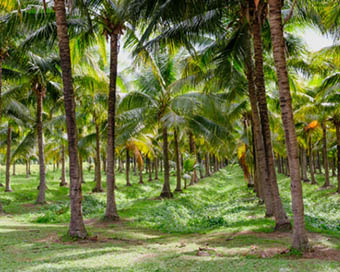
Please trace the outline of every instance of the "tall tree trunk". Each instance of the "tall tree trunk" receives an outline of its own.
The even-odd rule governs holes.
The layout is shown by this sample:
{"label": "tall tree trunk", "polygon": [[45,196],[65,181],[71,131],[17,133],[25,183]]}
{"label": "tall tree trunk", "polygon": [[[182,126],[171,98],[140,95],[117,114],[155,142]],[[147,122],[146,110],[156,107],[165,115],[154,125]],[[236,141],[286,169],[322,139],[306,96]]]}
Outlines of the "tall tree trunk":
{"label": "tall tree trunk", "polygon": [[286,145],[290,169],[291,185],[292,206],[293,214],[293,242],[292,247],[301,250],[305,250],[308,246],[308,239],[305,228],[304,215],[304,209],[302,187],[299,170],[298,147],[294,121],[293,115],[292,102],[290,91],[285,52],[285,45],[283,33],[283,29],[281,11],[282,0],[269,0],[270,12],[270,26],[274,59],[278,79],[280,104],[282,118],[285,135]]}
{"label": "tall tree trunk", "polygon": [[130,149],[126,148],[126,186],[131,186],[130,179],[130,157],[129,150]]}
{"label": "tall tree trunk", "polygon": [[158,164],[159,160],[157,156],[155,159],[155,180],[156,180],[160,179],[158,177],[158,170],[159,172],[158,167],[159,162]]}
{"label": "tall tree trunk", "polygon": [[336,163],[336,157],[335,156],[337,155],[333,154],[332,165],[332,177],[335,177],[336,175],[336,169],[335,171]]}
{"label": "tall tree trunk", "polygon": [[163,124],[163,149],[164,169],[164,181],[162,191],[160,195],[161,198],[171,198],[174,196],[173,195],[170,188],[170,171],[168,153],[168,137],[167,128],[165,124]]}
{"label": "tall tree trunk", "polygon": [[75,111],[75,107],[74,92],[72,82],[72,74],[70,54],[68,31],[66,16],[65,5],[64,0],[54,0],[55,4],[54,8],[56,16],[57,33],[59,42],[59,46],[64,94],[64,102],[66,117],[67,132],[68,138],[69,160],[70,185],[71,213],[71,217],[69,231],[70,237],[85,238],[88,236],[83,220],[82,211],[82,195],[81,184],[79,176],[78,151],[77,148],[77,129]]}
{"label": "tall tree trunk", "polygon": [[137,174],[136,165],[136,158],[134,155],[133,162],[133,168],[134,176],[138,175]]}
{"label": "tall tree trunk", "polygon": [[309,142],[309,165],[311,177],[311,182],[312,180],[311,184],[316,184],[316,182],[314,172],[314,162],[313,155],[312,142],[311,135],[310,135],[308,140]]}
{"label": "tall tree trunk", "polygon": [[263,140],[267,173],[268,173],[269,187],[272,193],[273,198],[274,210],[274,215],[276,223],[275,229],[280,230],[290,229],[291,225],[289,220],[283,207],[279,192],[279,191],[275,169],[273,153],[269,123],[268,109],[267,106],[265,84],[264,78],[263,57],[262,37],[261,28],[262,13],[258,16],[255,16],[253,24],[254,53],[255,55],[255,84],[257,92],[257,100],[259,108]]}
{"label": "tall tree trunk", "polygon": [[[190,130],[189,132],[189,139],[190,155],[191,153],[193,157],[196,157],[196,152],[195,143],[192,132]],[[194,169],[192,177],[189,185],[194,185],[192,184],[197,183],[198,179],[197,181],[197,173],[196,169]]]}
{"label": "tall tree trunk", "polygon": [[325,121],[324,120],[321,124],[323,133],[322,141],[323,143],[323,147],[322,151],[323,155],[323,161],[325,173],[325,182],[323,186],[323,187],[327,187],[330,186],[329,175],[329,168],[327,146],[327,134]]}
{"label": "tall tree trunk", "polygon": [[11,152],[11,138],[12,130],[8,121],[7,139],[7,144],[6,161],[6,179],[5,192],[12,192],[12,190],[10,184],[10,170]]}
{"label": "tall tree trunk", "polygon": [[67,186],[66,179],[66,175],[65,158],[65,149],[64,144],[62,144],[61,149],[61,181],[59,185],[62,186]]}
{"label": "tall tree trunk", "polygon": [[337,193],[339,193],[340,195],[340,121],[336,120],[338,121],[335,121],[336,132],[337,146],[337,178],[338,184]]}
{"label": "tall tree trunk", "polygon": [[176,165],[176,181],[177,179],[176,187],[175,191],[178,192],[182,192],[181,185],[181,170],[180,159],[179,146],[178,139],[177,130],[175,127],[174,134],[175,151]]}
{"label": "tall tree trunk", "polygon": [[42,88],[42,86],[38,86],[41,88],[38,88],[37,93],[37,135],[38,139],[39,161],[39,177],[40,175],[39,191],[38,196],[36,202],[38,204],[42,204],[46,203],[45,194],[46,196],[46,187],[45,168],[44,147],[43,130],[42,113],[42,109],[44,92],[45,92]]}
{"label": "tall tree trunk", "polygon": [[144,184],[143,179],[143,168],[139,168],[139,184]]}
{"label": "tall tree trunk", "polygon": [[146,159],[147,161],[148,172],[149,176],[148,181],[152,181],[152,163],[151,159],[147,157]]}
{"label": "tall tree trunk", "polygon": [[28,160],[27,158],[25,162],[26,170],[26,178],[30,177],[29,176],[29,165]]}
{"label": "tall tree trunk", "polygon": [[322,174],[321,162],[319,150],[317,152],[317,167],[319,171],[319,174]]}
{"label": "tall tree trunk", "polygon": [[83,155],[79,154],[79,171],[80,181],[81,183],[85,183],[84,176],[83,165],[83,161],[82,156]]}
{"label": "tall tree trunk", "polygon": [[307,161],[306,150],[303,146],[301,149],[302,164],[301,167],[303,169],[303,173],[302,180],[305,182],[309,182],[309,180],[307,176]]}
{"label": "tall tree trunk", "polygon": [[205,154],[205,176],[207,177],[211,175],[210,172],[210,168],[209,163],[210,165],[209,160],[209,154],[207,151]]}
{"label": "tall tree trunk", "polygon": [[106,174],[106,156],[103,154],[102,156],[103,168],[104,173]]}
{"label": "tall tree trunk", "polygon": [[103,192],[103,190],[101,180],[101,167],[100,148],[100,137],[99,133],[100,133],[98,124],[95,121],[96,137],[96,154],[95,173],[95,178],[96,184],[95,188],[93,188],[92,192]]}
{"label": "tall tree trunk", "polygon": [[199,165],[199,169],[200,179],[204,178],[203,173],[202,165],[202,161],[201,156],[199,151],[196,152],[197,157],[197,161]]}
{"label": "tall tree trunk", "polygon": [[107,155],[107,204],[105,214],[105,219],[110,220],[119,220],[115,198],[115,136],[116,102],[116,83],[117,77],[118,55],[118,34],[111,33],[110,38],[110,47],[111,51],[110,58],[110,83],[109,90],[108,113],[108,132]]}
{"label": "tall tree trunk", "polygon": [[246,51],[247,56],[246,65],[247,69],[246,73],[248,84],[248,92],[250,100],[251,106],[252,121],[253,127],[256,152],[256,163],[258,186],[258,193],[261,198],[263,198],[266,208],[266,216],[269,217],[273,216],[274,212],[273,199],[272,193],[270,189],[267,168],[265,157],[264,143],[263,142],[261,127],[261,123],[258,108],[256,94],[254,78],[254,74],[251,49],[250,46],[250,41],[248,38]]}
{"label": "tall tree trunk", "polygon": [[16,176],[16,164],[17,163],[13,162],[12,169],[12,176]]}

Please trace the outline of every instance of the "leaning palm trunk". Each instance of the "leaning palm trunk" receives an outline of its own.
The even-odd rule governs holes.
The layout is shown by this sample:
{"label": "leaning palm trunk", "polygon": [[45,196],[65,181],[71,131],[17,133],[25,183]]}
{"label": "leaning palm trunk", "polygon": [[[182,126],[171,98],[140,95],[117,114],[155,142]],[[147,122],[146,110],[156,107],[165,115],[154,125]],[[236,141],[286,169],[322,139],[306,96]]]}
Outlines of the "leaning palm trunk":
{"label": "leaning palm trunk", "polygon": [[247,72],[248,90],[251,106],[252,122],[253,126],[255,147],[256,155],[255,159],[256,167],[256,182],[258,186],[257,190],[260,197],[263,198],[266,208],[266,216],[269,217],[274,214],[273,205],[273,197],[269,186],[268,173],[267,175],[264,147],[261,129],[260,119],[258,109],[256,97],[253,68],[252,57],[250,47],[250,43],[248,40],[247,49],[247,62],[246,60]]}
{"label": "leaning palm trunk", "polygon": [[299,170],[298,147],[294,121],[293,115],[292,102],[290,91],[285,52],[285,45],[283,33],[283,29],[281,12],[282,4],[282,0],[269,0],[270,12],[270,25],[274,60],[277,74],[279,89],[280,106],[284,130],[290,170],[291,184],[292,207],[294,224],[293,227],[293,242],[292,247],[297,249],[304,250],[308,247],[308,238],[306,234],[304,218],[304,209],[302,187]]}
{"label": "leaning palm trunk", "polygon": [[113,221],[119,219],[116,205],[115,196],[115,125],[116,103],[116,83],[117,77],[118,55],[118,44],[119,36],[113,32],[110,35],[110,48],[111,52],[110,57],[110,83],[109,90],[108,113],[108,132],[107,155],[107,204],[105,214],[105,219]]}
{"label": "leaning palm trunk", "polygon": [[66,16],[65,5],[64,0],[55,0],[55,8],[57,31],[58,37],[63,84],[64,92],[64,102],[66,117],[67,132],[68,138],[69,162],[70,184],[71,214],[69,232],[70,237],[85,238],[88,236],[83,220],[82,211],[82,197],[81,184],[79,176],[78,149],[77,151],[77,130],[75,110],[74,92],[72,82],[72,74],[70,54],[68,31]]}
{"label": "leaning palm trunk", "polygon": [[175,148],[176,166],[176,181],[177,179],[176,187],[175,191],[178,192],[182,192],[181,185],[181,169],[180,160],[179,147],[178,140],[177,129],[175,129],[174,132],[174,138]]}
{"label": "leaning palm trunk", "polygon": [[36,91],[37,99],[37,133],[38,139],[39,161],[39,170],[40,178],[39,189],[39,193],[36,202],[38,204],[42,204],[46,203],[45,194],[46,196],[46,187],[45,168],[44,147],[43,131],[42,114],[42,110],[43,98],[45,91],[41,85],[34,91]]}
{"label": "leaning palm trunk", "polygon": [[10,184],[10,170],[11,152],[11,136],[12,130],[10,125],[8,122],[7,137],[7,144],[6,161],[6,179],[5,192],[12,192],[12,190]]}
{"label": "leaning palm trunk", "polygon": [[265,84],[264,76],[263,59],[263,50],[262,43],[261,24],[259,16],[255,16],[253,24],[254,51],[255,57],[255,84],[257,91],[257,100],[259,108],[263,140],[267,173],[268,173],[268,186],[271,191],[273,198],[274,209],[274,213],[276,224],[275,229],[290,229],[291,227],[290,222],[283,207],[280,196],[279,191],[275,169],[273,153],[269,123],[268,109],[267,106]]}
{"label": "leaning palm trunk", "polygon": [[323,133],[322,139],[323,145],[322,154],[323,152],[323,161],[325,172],[325,182],[323,186],[323,187],[327,187],[330,186],[329,173],[329,166],[327,153],[327,138],[326,125],[324,120],[321,124]]}
{"label": "leaning palm trunk", "polygon": [[171,198],[174,196],[173,195],[170,188],[170,173],[169,160],[168,155],[169,157],[168,150],[168,136],[167,129],[165,124],[163,124],[163,148],[164,168],[164,181],[162,191],[160,195],[161,198]]}

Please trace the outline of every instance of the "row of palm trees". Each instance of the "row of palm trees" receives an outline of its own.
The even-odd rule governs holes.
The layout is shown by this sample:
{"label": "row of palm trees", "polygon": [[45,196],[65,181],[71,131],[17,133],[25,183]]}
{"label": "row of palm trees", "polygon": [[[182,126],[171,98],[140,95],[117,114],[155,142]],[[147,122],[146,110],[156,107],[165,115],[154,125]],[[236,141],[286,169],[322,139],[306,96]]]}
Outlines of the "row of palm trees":
{"label": "row of palm trees", "polygon": [[[119,220],[115,199],[115,161],[123,156],[125,150],[127,186],[129,182],[130,155],[136,159],[141,171],[144,153],[149,168],[152,160],[156,168],[160,158],[164,166],[164,179],[161,197],[171,198],[173,194],[170,187],[170,160],[175,161],[177,177],[176,191],[181,191],[181,147],[185,142],[185,151],[209,172],[209,153],[216,162],[234,158],[236,152],[245,175],[254,186],[258,196],[264,200],[267,216],[274,216],[277,230],[291,229],[291,225],[281,202],[275,168],[275,158],[281,168],[285,157],[292,185],[293,235],[293,247],[304,250],[309,246],[305,228],[301,179],[306,177],[307,149],[311,176],[313,181],[313,155],[318,146],[316,132],[321,124],[323,135],[323,160],[326,179],[325,186],[329,185],[327,139],[327,127],[331,123],[336,127],[338,176],[340,189],[340,137],[337,107],[338,69],[338,62],[327,53],[319,54],[317,64],[315,60],[308,62],[297,38],[291,34],[283,35],[285,24],[294,29],[296,22],[317,23],[324,32],[336,33],[337,22],[332,22],[333,17],[323,16],[327,7],[311,1],[309,6],[303,2],[274,0],[267,1],[186,1],[80,0],[66,9],[64,0],[46,1],[33,0],[21,5],[10,1],[2,7],[0,30],[2,37],[0,47],[0,79],[5,78],[5,93],[1,95],[2,120],[7,120],[7,145],[6,190],[10,191],[9,168],[13,155],[30,163],[34,151],[32,143],[37,135],[40,182],[37,203],[44,203],[46,187],[45,172],[45,154],[47,146],[57,142],[59,146],[47,150],[55,162],[60,160],[63,166],[61,185],[65,185],[65,146],[68,150],[71,209],[70,236],[87,238],[81,210],[82,193],[81,189],[83,160],[93,156],[95,163],[95,191],[101,192],[101,158],[105,161],[107,190],[106,220]],[[133,53],[136,70],[118,73],[119,51],[121,44]],[[319,77],[319,84],[306,91],[299,80],[302,73],[314,83]],[[196,183],[199,169],[192,167],[190,184]],[[304,103],[310,98],[320,104],[313,114],[310,103]],[[18,139],[16,151],[11,153],[11,139]],[[327,66],[327,72],[317,73],[318,68]],[[105,37],[110,42],[107,59]],[[93,145],[93,153],[89,152],[89,144]],[[13,135],[11,130],[15,127],[19,128]],[[101,143],[104,139],[107,143],[105,149]],[[31,117],[30,112],[35,112],[35,118]],[[54,56],[58,49],[59,57]],[[283,20],[282,9],[286,15]]]}

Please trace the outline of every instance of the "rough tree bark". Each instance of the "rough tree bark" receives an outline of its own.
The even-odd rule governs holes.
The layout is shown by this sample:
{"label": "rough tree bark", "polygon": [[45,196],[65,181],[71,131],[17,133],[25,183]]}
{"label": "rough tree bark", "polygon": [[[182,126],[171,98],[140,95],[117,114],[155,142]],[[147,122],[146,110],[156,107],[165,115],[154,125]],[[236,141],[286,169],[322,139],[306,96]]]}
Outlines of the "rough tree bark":
{"label": "rough tree bark", "polygon": [[173,195],[170,188],[170,173],[169,160],[168,155],[169,157],[168,150],[168,137],[167,128],[165,124],[163,124],[163,149],[164,169],[164,181],[162,191],[160,195],[161,198],[171,198],[174,196]]}
{"label": "rough tree bark", "polygon": [[115,198],[115,130],[116,108],[116,84],[117,76],[118,54],[118,42],[119,38],[118,34],[112,32],[110,35],[110,83],[109,88],[108,111],[108,125],[107,160],[107,202],[105,214],[105,219],[112,221],[119,220]]}
{"label": "rough tree bark", "polygon": [[304,209],[302,187],[299,170],[298,147],[294,121],[293,114],[292,103],[286,62],[284,37],[283,32],[282,17],[281,12],[282,4],[282,0],[269,0],[270,14],[270,26],[274,59],[279,87],[279,94],[281,113],[285,135],[286,145],[289,162],[291,182],[292,207],[294,224],[293,225],[293,240],[292,247],[296,249],[303,250],[308,249],[308,239],[305,228],[304,215]]}
{"label": "rough tree bark", "polygon": [[323,147],[322,151],[323,155],[323,159],[325,174],[325,182],[323,186],[323,187],[327,187],[330,186],[329,175],[329,167],[327,151],[327,133],[325,121],[324,120],[321,124],[323,133],[322,141],[323,143]]}
{"label": "rough tree bark", "polygon": [[65,158],[65,148],[63,143],[61,146],[61,181],[59,185],[63,187],[63,186],[67,186],[66,179],[66,175]]}
{"label": "rough tree bark", "polygon": [[38,196],[36,202],[38,204],[45,204],[46,202],[45,196],[46,194],[46,187],[45,168],[44,147],[43,131],[42,112],[43,98],[45,94],[45,91],[43,87],[39,84],[37,85],[35,89],[37,100],[37,134],[38,142],[39,164],[39,176],[40,180],[39,187],[38,186],[39,190]]}
{"label": "rough tree bark", "polygon": [[69,160],[70,186],[71,212],[71,217],[69,229],[69,233],[70,237],[85,238],[88,236],[83,220],[82,211],[82,197],[81,184],[79,176],[78,151],[77,148],[77,129],[75,111],[75,107],[74,92],[72,82],[72,74],[70,53],[68,31],[66,16],[65,5],[64,0],[54,0],[55,5],[54,6],[56,16],[57,34],[59,42],[59,47],[64,93],[64,103],[66,116],[67,134],[68,138]]}
{"label": "rough tree bark", "polygon": [[130,179],[130,157],[129,150],[130,149],[126,148],[126,186],[131,186]]}
{"label": "rough tree bark", "polygon": [[[263,62],[263,54],[262,37],[261,28],[262,14],[257,13],[256,11],[252,29],[254,42],[255,66],[255,82],[257,98],[261,123],[266,165],[266,169],[268,174],[268,186],[271,190],[274,207],[274,215],[276,223],[275,229],[280,230],[286,230],[291,228],[290,222],[283,207],[279,192],[275,168],[271,138],[271,134],[269,124],[269,120],[266,96]],[[258,8],[259,12],[263,9]]]}
{"label": "rough tree bark", "polygon": [[176,182],[176,187],[175,191],[178,192],[182,192],[181,185],[181,169],[180,160],[179,145],[178,140],[177,129],[175,129],[174,132],[174,136],[175,150],[176,168],[176,178],[177,184]]}
{"label": "rough tree bark", "polygon": [[5,192],[12,192],[12,190],[10,184],[10,170],[11,152],[11,138],[12,130],[10,125],[8,121],[7,138],[7,143],[6,160],[6,177]]}
{"label": "rough tree bark", "polygon": [[99,126],[95,121],[96,139],[96,153],[95,172],[95,178],[96,184],[95,188],[93,188],[92,192],[103,192],[102,184],[101,179],[101,167],[100,148],[100,133]]}

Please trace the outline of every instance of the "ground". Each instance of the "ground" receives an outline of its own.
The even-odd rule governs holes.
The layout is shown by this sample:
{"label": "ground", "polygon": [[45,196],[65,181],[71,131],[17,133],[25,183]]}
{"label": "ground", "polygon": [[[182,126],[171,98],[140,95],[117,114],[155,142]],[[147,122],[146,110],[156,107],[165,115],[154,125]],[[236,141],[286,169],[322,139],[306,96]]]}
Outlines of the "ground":
{"label": "ground", "polygon": [[[334,193],[336,188],[320,189],[322,182],[322,175],[318,176],[319,186],[304,184],[306,222],[312,250],[302,256],[297,252],[290,253],[288,249],[291,243],[291,233],[281,233],[273,232],[274,223],[272,219],[263,217],[265,208],[259,204],[252,190],[247,187],[239,167],[229,166],[213,176],[202,180],[182,193],[176,193],[173,200],[157,200],[161,187],[161,181],[147,181],[147,176],[144,177],[145,185],[137,185],[138,177],[132,175],[133,187],[126,187],[123,173],[117,175],[117,201],[121,221],[117,223],[106,223],[101,220],[105,206],[105,193],[90,193],[93,186],[93,171],[86,170],[86,182],[83,187],[84,199],[84,213],[87,229],[91,235],[89,240],[71,241],[66,235],[69,216],[68,199],[68,189],[58,187],[60,172],[50,169],[47,175],[48,185],[47,198],[48,204],[43,206],[35,205],[34,201],[37,195],[37,166],[31,178],[19,174],[25,172],[22,166],[17,166],[18,175],[12,178],[13,193],[6,193],[0,187],[0,198],[7,214],[0,216],[0,271],[169,271],[277,271],[281,272],[294,271],[340,271],[340,196]],[[279,174],[279,183],[284,205],[290,216],[289,178]],[[172,188],[175,189],[175,178],[172,176]],[[2,168],[0,173],[2,178],[4,172]]]}

